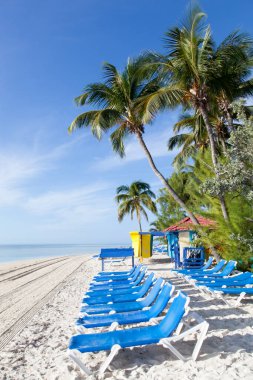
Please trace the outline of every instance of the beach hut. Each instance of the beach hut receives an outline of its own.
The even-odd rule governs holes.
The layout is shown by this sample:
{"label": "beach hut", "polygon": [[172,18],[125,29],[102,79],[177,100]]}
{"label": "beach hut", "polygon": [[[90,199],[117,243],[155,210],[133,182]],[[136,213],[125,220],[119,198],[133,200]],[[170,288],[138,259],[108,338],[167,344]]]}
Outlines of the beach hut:
{"label": "beach hut", "polygon": [[[167,237],[168,243],[168,252],[170,256],[173,260],[178,252],[181,263],[183,259],[184,248],[190,247],[193,241],[197,234],[195,227],[189,217],[187,217],[170,226],[163,231]],[[216,222],[212,220],[199,215],[195,215],[196,219],[197,219],[200,226],[209,227],[214,227]]]}
{"label": "beach hut", "polygon": [[130,234],[132,242],[132,246],[134,250],[135,257],[148,258],[152,256],[153,246],[153,238],[156,237],[163,237],[165,236],[164,232],[157,231],[147,232],[142,232],[132,231],[134,232],[130,232]]}

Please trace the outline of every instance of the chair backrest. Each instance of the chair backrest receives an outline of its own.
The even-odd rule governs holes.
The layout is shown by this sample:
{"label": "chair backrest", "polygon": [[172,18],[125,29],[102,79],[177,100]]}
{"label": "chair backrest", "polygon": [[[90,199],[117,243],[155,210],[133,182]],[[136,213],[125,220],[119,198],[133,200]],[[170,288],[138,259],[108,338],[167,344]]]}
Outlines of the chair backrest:
{"label": "chair backrest", "polygon": [[139,274],[142,270],[145,272],[146,267],[145,267],[141,265],[139,265],[135,271],[132,275],[133,276],[129,276],[131,277],[131,282],[134,282],[137,278]]}
{"label": "chair backrest", "polygon": [[[103,284],[102,282],[96,283],[95,284],[91,282],[90,287],[90,289],[95,290],[102,290],[108,288],[117,288],[118,284],[119,286],[121,285],[120,281],[115,280],[115,282],[109,282],[109,281]],[[142,269],[141,267],[137,274],[129,283],[129,286],[132,287],[138,285],[143,279],[145,275],[146,271],[146,267],[143,267],[143,270],[140,269]],[[127,281],[126,286],[128,286],[128,282]],[[135,281],[134,279],[135,277]]]}
{"label": "chair backrest", "polygon": [[136,270],[137,266],[135,265],[134,265],[131,270],[127,271],[109,271],[99,272],[97,276],[95,277],[100,276],[104,276],[107,277],[105,276],[117,275],[115,276],[122,275],[129,275],[129,276]]}
{"label": "chair backrest", "polygon": [[154,275],[153,271],[152,273],[150,273],[148,277],[146,279],[138,293],[139,297],[141,297],[146,294],[149,289],[152,286]]}
{"label": "chair backrest", "polygon": [[[209,278],[208,280],[208,284],[211,283],[221,283],[221,284],[237,282],[246,281],[246,280],[251,278],[253,275],[251,272],[242,272],[235,275],[230,276],[226,278]],[[205,282],[206,284],[206,281]]]}
{"label": "chair backrest", "polygon": [[178,295],[174,298],[170,306],[166,315],[163,320],[159,323],[158,328],[158,334],[160,335],[160,339],[164,337],[167,337],[171,335],[175,330],[178,326],[184,314],[189,303],[189,298],[185,294],[180,291],[179,291]]}
{"label": "chair backrest", "polygon": [[213,261],[213,257],[209,257],[208,261],[206,263],[201,269],[204,270],[208,269],[211,265]]}
{"label": "chair backrest", "polygon": [[134,252],[133,248],[102,248],[99,257],[102,258],[112,258],[125,257],[134,256]]}
{"label": "chair backrest", "polygon": [[222,260],[219,261],[216,265],[216,266],[209,270],[207,270],[207,273],[215,273],[221,270],[224,265],[225,265],[227,261],[222,259]]}
{"label": "chair backrest", "polygon": [[240,287],[248,285],[253,284],[253,273],[251,276],[245,277],[240,277],[237,281],[236,278],[234,278],[238,276],[232,276],[232,278],[229,277],[224,279],[225,278],[220,279],[222,278],[217,279],[217,278],[211,282],[207,284],[206,285],[213,288],[218,287],[228,286],[228,287],[232,286]]}
{"label": "chair backrest", "polygon": [[251,284],[253,284],[253,274],[250,272],[245,272],[247,273],[251,273],[251,276],[248,276],[246,279],[246,276],[243,280],[241,277],[240,281],[236,282],[232,283],[234,282],[231,282],[232,286],[234,284],[237,286],[245,286]]}
{"label": "chair backrest", "polygon": [[166,283],[162,288],[160,292],[155,301],[151,307],[148,311],[149,318],[155,317],[159,315],[165,308],[167,305],[173,293],[175,288],[176,287],[169,283]]}
{"label": "chair backrest", "polygon": [[251,272],[240,272],[240,273],[230,276],[225,280],[228,281],[240,281],[245,280],[253,276],[253,273]]}
{"label": "chair backrest", "polygon": [[136,281],[131,282],[131,287],[136,286],[142,281],[146,273],[146,268],[142,270],[141,270],[139,274],[138,273],[138,277],[134,280]]}
{"label": "chair backrest", "polygon": [[232,260],[230,260],[226,265],[222,271],[219,273],[223,276],[226,276],[230,274],[235,268],[237,264],[237,262]]}
{"label": "chair backrest", "polygon": [[142,265],[137,265],[139,266],[134,266],[131,271],[125,273],[109,272],[102,272],[102,275],[101,273],[94,277],[97,279],[95,280],[99,279],[106,281],[111,279],[113,280],[119,278],[124,278],[133,277],[135,273],[138,269],[140,267],[142,267]]}
{"label": "chair backrest", "polygon": [[154,285],[148,294],[143,300],[142,300],[138,302],[141,302],[141,306],[144,307],[150,306],[154,301],[159,293],[161,288],[164,281],[162,278],[158,278]]}

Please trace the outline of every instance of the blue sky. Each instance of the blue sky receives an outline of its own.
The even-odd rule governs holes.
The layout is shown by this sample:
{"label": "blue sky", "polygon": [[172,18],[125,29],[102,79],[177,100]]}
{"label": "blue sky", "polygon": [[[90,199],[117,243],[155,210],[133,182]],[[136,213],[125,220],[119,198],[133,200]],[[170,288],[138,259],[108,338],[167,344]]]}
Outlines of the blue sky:
{"label": "blue sky", "polygon": [[[114,201],[116,187],[139,179],[150,183],[155,192],[160,186],[134,140],[127,141],[127,159],[121,160],[113,154],[107,136],[99,143],[87,130],[78,131],[70,136],[67,132],[68,125],[81,110],[76,107],[73,100],[86,84],[101,79],[101,67],[104,60],[123,68],[128,57],[137,55],[146,49],[162,50],[162,37],[167,28],[177,24],[184,16],[188,1],[142,0],[71,0],[10,0],[0,2],[0,126],[1,130],[0,149],[0,244],[27,243],[124,243],[129,241],[128,231],[137,229],[137,222],[126,218],[120,225],[117,220],[117,207]],[[220,41],[232,30],[239,29],[253,34],[252,14],[253,4],[251,0],[238,1],[224,0],[203,1],[199,3],[207,13],[216,41]],[[144,137],[159,167],[167,175],[171,174],[173,154],[166,149],[166,143],[172,132],[172,127],[178,116],[177,111],[162,114],[148,130]]]}

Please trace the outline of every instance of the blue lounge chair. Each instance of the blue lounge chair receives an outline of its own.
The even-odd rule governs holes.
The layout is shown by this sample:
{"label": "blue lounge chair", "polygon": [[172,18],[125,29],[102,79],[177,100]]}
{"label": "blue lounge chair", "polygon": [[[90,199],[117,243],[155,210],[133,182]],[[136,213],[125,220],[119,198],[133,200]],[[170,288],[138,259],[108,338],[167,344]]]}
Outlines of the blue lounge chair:
{"label": "blue lounge chair", "polygon": [[[251,287],[243,286],[239,286],[237,287],[220,287],[212,288],[206,287],[206,290],[210,292],[211,295],[215,296],[215,297],[223,300],[228,306],[233,307],[238,307],[240,304],[242,299],[247,295],[253,296],[253,288]],[[225,297],[224,296],[226,295],[236,295],[239,297],[234,301],[236,302],[232,303]]]}
{"label": "blue lounge chair", "polygon": [[95,280],[91,281],[91,285],[96,286],[103,286],[111,284],[127,283],[135,281],[139,274],[142,270],[146,270],[146,267],[138,266],[140,267],[137,267],[132,276],[131,276],[127,278],[120,276],[120,278],[115,278],[107,280],[108,279],[96,281]]}
{"label": "blue lounge chair", "polygon": [[[115,286],[111,288],[106,287],[106,289],[93,290],[91,289],[86,292],[85,295],[89,297],[100,297],[109,295],[124,294],[130,294],[138,291],[142,289],[143,283],[140,285],[137,284],[137,285],[123,287],[115,287]],[[141,274],[141,282],[143,278],[144,278],[145,274]],[[144,280],[144,284],[145,282],[147,280]]]}
{"label": "blue lounge chair", "polygon": [[[200,277],[204,277],[204,276],[219,272],[222,268],[227,262],[227,261],[222,259],[211,269],[209,269],[205,270],[197,275]],[[183,275],[184,277],[187,281],[192,278],[194,278],[194,273],[191,277],[191,275]]]}
{"label": "blue lounge chair", "polygon": [[[221,259],[215,266],[210,269],[207,269],[196,273],[192,273],[192,276],[197,275],[201,276],[205,276],[206,274],[210,274],[214,273],[219,272],[222,268],[227,262],[228,261]],[[184,277],[186,280],[187,282],[190,278],[191,280],[191,274],[178,273],[177,275],[180,277]]]}
{"label": "blue lounge chair", "polygon": [[145,310],[135,311],[131,311],[120,313],[116,313],[108,315],[95,315],[87,316],[80,318],[76,321],[77,331],[81,333],[85,331],[84,327],[85,328],[91,328],[109,326],[117,327],[117,325],[132,324],[143,322],[148,322],[152,318],[157,317],[166,307],[173,293],[175,287],[168,283],[166,283],[163,287],[152,306],[149,308],[145,308]]}
{"label": "blue lounge chair", "polygon": [[223,285],[230,286],[235,286],[242,285],[242,286],[246,285],[252,281],[253,281],[253,274],[250,272],[243,272],[245,273],[240,273],[223,278],[202,278],[198,281],[193,284],[198,287],[200,286],[217,287],[222,287]]}
{"label": "blue lounge chair", "polygon": [[133,301],[144,296],[149,290],[151,288],[154,281],[154,273],[151,273],[147,278],[143,284],[138,292],[129,293],[121,294],[112,294],[112,293],[105,295],[98,295],[95,297],[84,297],[82,302],[85,304],[89,305],[96,304],[106,304],[109,302],[120,302]]}
{"label": "blue lounge chair", "polygon": [[[107,358],[100,368],[99,375],[102,375],[120,349],[123,348],[147,345],[152,344],[159,344],[167,348],[181,360],[191,359],[196,360],[208,329],[208,323],[202,320],[195,326],[190,328],[186,331],[180,333],[184,325],[189,326],[185,323],[183,318],[188,308],[189,298],[181,292],[173,301],[165,317],[157,324],[153,326],[141,327],[123,330],[73,336],[70,340],[68,351],[70,357],[86,374],[91,375],[91,372],[79,357],[79,353],[92,352],[97,352],[107,350],[111,351]],[[199,336],[191,356],[187,358],[180,353],[172,344],[187,337],[192,334],[196,334],[199,331]],[[176,331],[174,337],[172,334]]]}
{"label": "blue lounge chair", "polygon": [[102,276],[119,275],[131,275],[136,268],[138,266],[134,266],[131,270],[125,271],[107,271],[99,272],[97,276]]}
{"label": "blue lounge chair", "polygon": [[208,261],[206,263],[203,267],[196,269],[172,269],[171,271],[176,274],[178,275],[181,274],[187,275],[188,274],[202,273],[202,271],[207,270],[212,265],[213,261],[213,257],[209,257]]}
{"label": "blue lounge chair", "polygon": [[89,290],[94,291],[104,291],[102,290],[109,291],[115,289],[131,288],[132,287],[139,285],[143,279],[146,273],[146,269],[141,271],[135,281],[126,283],[113,283],[109,282],[108,284],[104,285],[92,285],[91,283]]}
{"label": "blue lounge chair", "polygon": [[207,278],[221,278],[230,275],[236,267],[237,263],[236,261],[230,260],[226,265],[222,271],[218,272],[199,275],[196,275],[186,276],[194,280],[202,280],[206,277]]}
{"label": "blue lounge chair", "polygon": [[102,271],[104,271],[105,263],[108,262],[112,263],[115,262],[123,262],[126,258],[127,257],[131,257],[132,261],[132,267],[134,267],[134,249],[131,247],[127,248],[102,248],[99,257],[101,260],[102,267]]}
{"label": "blue lounge chair", "polygon": [[85,306],[81,307],[81,313],[90,314],[99,314],[113,312],[113,311],[118,312],[125,312],[129,311],[140,310],[151,305],[154,301],[158,294],[164,282],[162,278],[156,280],[154,285],[146,297],[134,301],[115,303],[92,305]]}
{"label": "blue lounge chair", "polygon": [[117,281],[123,281],[125,280],[132,281],[135,275],[135,274],[140,272],[143,266],[141,265],[138,266],[134,268],[136,269],[130,274],[124,274],[118,275],[114,274],[101,276],[96,276],[94,277],[92,282],[96,283],[97,282]]}

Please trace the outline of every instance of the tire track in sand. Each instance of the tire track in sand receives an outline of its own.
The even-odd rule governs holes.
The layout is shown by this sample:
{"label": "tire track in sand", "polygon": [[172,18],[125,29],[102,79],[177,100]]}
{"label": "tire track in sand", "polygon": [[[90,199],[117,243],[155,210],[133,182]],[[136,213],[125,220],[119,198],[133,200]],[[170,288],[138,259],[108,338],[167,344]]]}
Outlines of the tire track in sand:
{"label": "tire track in sand", "polygon": [[[11,341],[14,336],[22,330],[36,313],[59,291],[66,281],[69,278],[83,265],[92,258],[85,259],[82,257],[74,257],[48,273],[48,277],[44,276],[43,283],[39,282],[34,288],[34,281],[28,288],[25,297],[26,303],[21,301],[25,299],[20,298],[20,292],[16,293],[17,304],[14,302],[12,306],[6,310],[6,313],[1,314],[0,323],[2,330],[0,333],[0,350]],[[10,321],[6,324],[2,327],[3,321]]]}

